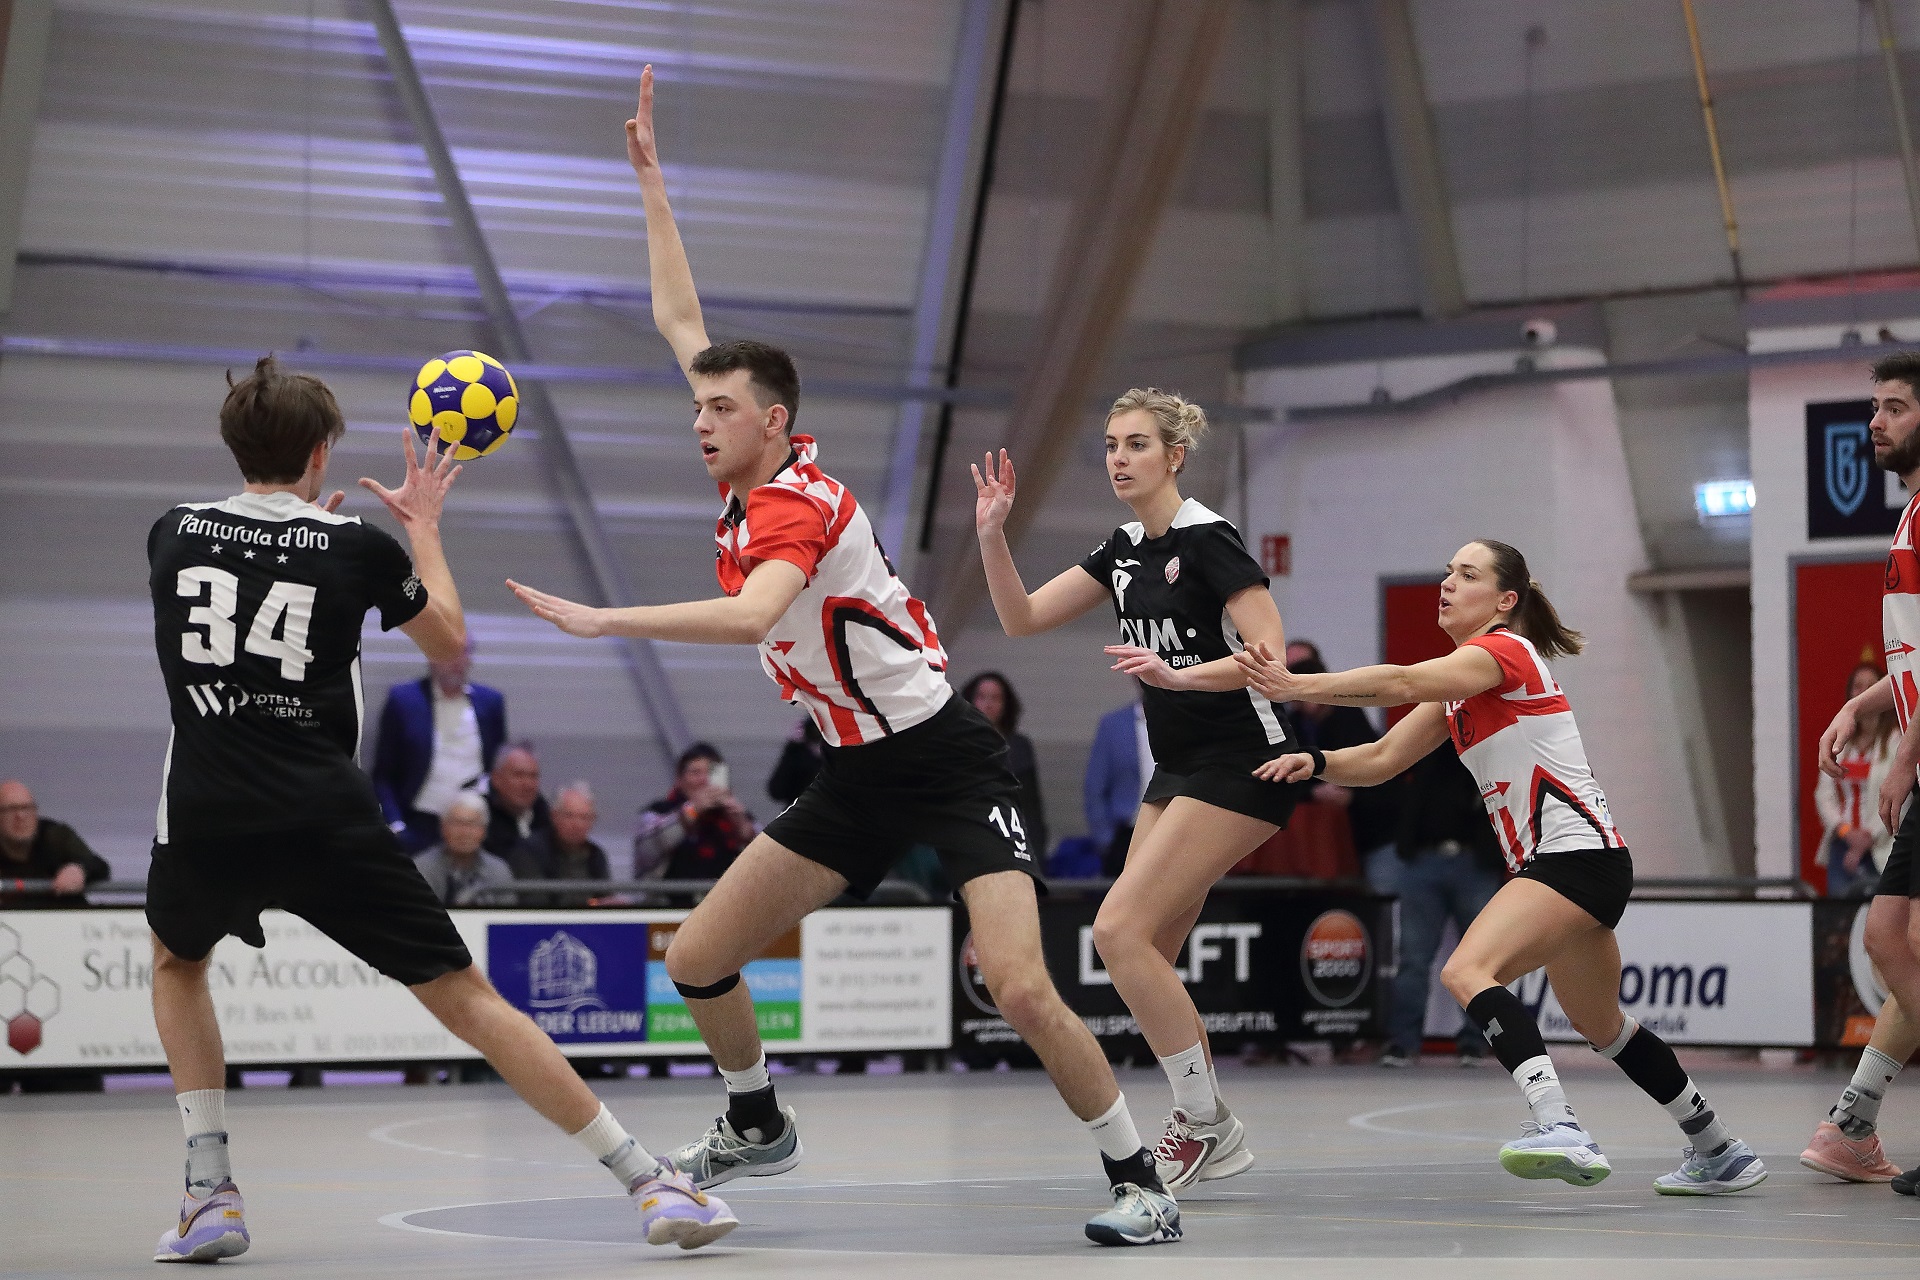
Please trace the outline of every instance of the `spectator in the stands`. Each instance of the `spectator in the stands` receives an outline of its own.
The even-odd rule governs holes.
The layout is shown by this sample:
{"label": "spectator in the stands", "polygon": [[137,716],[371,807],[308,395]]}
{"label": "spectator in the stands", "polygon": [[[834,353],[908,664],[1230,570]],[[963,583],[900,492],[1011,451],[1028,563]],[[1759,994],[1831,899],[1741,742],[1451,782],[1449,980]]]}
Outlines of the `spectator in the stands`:
{"label": "spectator in the stands", "polygon": [[1135,701],[1108,713],[1099,720],[1083,781],[1083,808],[1091,840],[1102,855],[1102,871],[1109,877],[1117,877],[1124,865],[1143,795],[1155,767],[1137,687]]}
{"label": "spectator in the stands", "polygon": [[1008,766],[1020,785],[1022,793],[1021,809],[1028,846],[1036,858],[1042,860],[1051,847],[1037,767],[1037,757],[1032,741],[1018,730],[1023,708],[1020,698],[1006,677],[998,671],[986,671],[973,676],[961,690],[962,697],[980,711],[1006,741],[1008,749]]}
{"label": "spectator in the stands", "polygon": [[599,816],[590,785],[579,780],[562,789],[557,795],[551,811],[552,824],[550,830],[534,832],[519,845],[510,861],[516,876],[523,879],[604,880],[612,877],[606,852],[591,837]]}
{"label": "spectator in the stands", "polygon": [[551,808],[540,790],[540,767],[531,745],[523,742],[506,747],[499,752],[489,778],[486,798],[490,813],[485,848],[501,857],[510,858],[521,842],[536,833],[550,831],[552,826]]}
{"label": "spectator in the stands", "polygon": [[487,830],[489,814],[485,800],[473,791],[462,791],[450,798],[440,821],[442,841],[415,857],[415,863],[439,900],[449,906],[469,906],[479,892],[490,885],[511,884],[515,877],[507,861],[481,848]]}
{"label": "spectator in the stands", "polygon": [[677,760],[675,785],[668,795],[643,809],[634,843],[634,875],[636,879],[715,880],[728,868],[757,832],[752,817],[730,790],[727,766],[717,749],[706,743],[694,743]]}
{"label": "spectator in the stands", "polygon": [[[1362,868],[1378,892],[1393,892],[1382,883],[1396,873],[1393,844],[1400,822],[1401,779],[1396,779],[1377,787],[1350,789],[1319,780],[1312,785],[1308,798],[1345,809],[1354,847]],[[1288,706],[1289,716],[1306,745],[1326,752],[1374,742],[1379,735],[1368,715],[1359,707],[1295,703]],[[1294,640],[1287,645],[1286,662],[1290,669],[1301,674],[1325,674],[1328,669],[1319,648],[1310,641]]]}
{"label": "spectator in the stands", "polygon": [[784,744],[780,755],[766,785],[768,797],[783,805],[790,804],[801,795],[817,776],[824,763],[826,743],[811,715],[802,717]]}
{"label": "spectator in the stands", "polygon": [[[1501,852],[1474,777],[1460,760],[1451,741],[1446,741],[1404,773],[1403,814],[1394,847],[1397,876],[1391,891],[1399,896],[1399,967],[1389,991],[1386,1046],[1379,1061],[1385,1067],[1409,1066],[1420,1054],[1433,967],[1449,918],[1462,935],[1503,883]],[[1462,1060],[1475,1063],[1486,1055],[1487,1043],[1471,1022],[1462,1015],[1455,1041]]]}
{"label": "spectator in the stands", "polygon": [[109,879],[110,868],[69,825],[41,815],[30,789],[21,781],[10,779],[0,782],[0,880],[51,880],[53,894],[24,895],[0,892],[0,907],[10,908],[67,906],[83,901],[84,886]]}
{"label": "spectator in the stands", "polygon": [[[1815,803],[1824,829],[1815,862],[1826,868],[1828,896],[1839,898],[1871,898],[1891,851],[1892,837],[1879,819],[1877,797],[1892,764],[1896,746],[1896,718],[1891,710],[1874,716],[1860,715],[1853,737],[1843,746],[1838,762],[1845,775],[1837,780],[1820,771],[1816,782]],[[1882,674],[1876,665],[1862,663],[1849,675],[1848,698],[1855,697],[1878,682]]]}
{"label": "spectator in the stands", "polygon": [[493,766],[507,732],[504,696],[497,690],[468,681],[474,646],[471,634],[461,656],[442,662],[429,662],[428,676],[390,687],[381,715],[371,774],[386,818],[410,853],[423,849],[440,839],[440,818],[455,793],[474,788]]}

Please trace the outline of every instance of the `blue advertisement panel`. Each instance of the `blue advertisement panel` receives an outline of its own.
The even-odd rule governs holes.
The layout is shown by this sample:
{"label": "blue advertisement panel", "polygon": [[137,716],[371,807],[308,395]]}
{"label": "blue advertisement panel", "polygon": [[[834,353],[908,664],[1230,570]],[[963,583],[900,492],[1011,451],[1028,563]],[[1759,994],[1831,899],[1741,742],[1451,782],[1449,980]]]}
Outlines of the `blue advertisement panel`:
{"label": "blue advertisement panel", "polygon": [[645,1039],[648,996],[648,924],[631,922],[602,923],[571,920],[561,924],[490,923],[487,928],[487,966],[490,979],[508,1002],[526,1013],[558,1043],[629,1042]]}

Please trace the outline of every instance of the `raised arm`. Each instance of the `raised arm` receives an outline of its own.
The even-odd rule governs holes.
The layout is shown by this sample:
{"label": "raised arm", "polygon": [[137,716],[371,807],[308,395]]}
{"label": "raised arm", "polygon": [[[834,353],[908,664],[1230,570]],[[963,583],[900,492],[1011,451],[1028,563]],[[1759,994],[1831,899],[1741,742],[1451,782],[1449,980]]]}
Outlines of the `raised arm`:
{"label": "raised arm", "polygon": [[1249,645],[1248,651],[1234,656],[1248,674],[1250,684],[1265,696],[1276,702],[1301,701],[1321,704],[1391,706],[1464,700],[1498,686],[1503,676],[1497,660],[1483,648],[1466,644],[1446,656],[1409,666],[1379,665],[1320,675],[1303,675],[1290,672],[1269,646]]}
{"label": "raised arm", "polygon": [[1076,565],[1059,574],[1031,595],[1027,592],[1004,535],[1004,522],[1012,507],[1015,490],[1015,470],[1006,451],[1001,450],[997,466],[992,453],[986,455],[984,465],[971,468],[977,491],[976,525],[985,574],[996,612],[1007,636],[1024,636],[1049,631],[1087,612],[1108,598],[1105,587]]}
{"label": "raised arm", "polygon": [[683,371],[687,370],[693,358],[710,345],[687,256],[673,217],[658,156],[653,118],[653,70],[650,64],[643,69],[635,117],[625,123],[628,158],[639,180],[645,211],[653,313],[657,329],[668,340]]}
{"label": "raised arm", "polygon": [[[1361,787],[1378,785],[1394,778],[1439,746],[1449,734],[1444,709],[1435,702],[1419,705],[1377,741],[1325,753],[1325,769],[1318,775],[1319,780],[1343,786]],[[1313,778],[1314,757],[1306,753],[1291,753],[1267,762],[1255,770],[1255,775],[1269,781],[1298,782]]]}
{"label": "raised arm", "polygon": [[726,644],[759,644],[806,586],[807,577],[799,567],[784,560],[767,560],[755,566],[738,595],[674,604],[620,608],[597,608],[569,601],[508,580],[507,584],[531,610],[569,634],[586,638],[616,636],[691,643]]}
{"label": "raised arm", "polygon": [[428,605],[400,628],[430,660],[443,661],[458,657],[465,649],[466,633],[463,609],[445,555],[438,526],[446,494],[462,468],[453,461],[453,445],[442,447],[437,427],[430,441],[426,466],[421,463],[412,426],[402,428],[406,462],[402,486],[391,491],[370,478],[361,478],[358,483],[379,498],[400,525],[409,542],[414,572],[428,593]]}

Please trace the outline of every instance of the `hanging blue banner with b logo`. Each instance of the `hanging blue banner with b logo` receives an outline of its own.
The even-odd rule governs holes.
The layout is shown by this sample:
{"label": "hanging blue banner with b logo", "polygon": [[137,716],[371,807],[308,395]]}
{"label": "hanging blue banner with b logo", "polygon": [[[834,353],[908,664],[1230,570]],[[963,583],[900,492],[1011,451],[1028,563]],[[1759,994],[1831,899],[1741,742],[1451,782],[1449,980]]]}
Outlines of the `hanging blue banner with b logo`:
{"label": "hanging blue banner with b logo", "polygon": [[1870,400],[1807,404],[1806,415],[1807,499],[1808,537],[1814,539],[1892,535],[1908,497],[1904,489],[1875,463],[1869,424],[1873,413]]}

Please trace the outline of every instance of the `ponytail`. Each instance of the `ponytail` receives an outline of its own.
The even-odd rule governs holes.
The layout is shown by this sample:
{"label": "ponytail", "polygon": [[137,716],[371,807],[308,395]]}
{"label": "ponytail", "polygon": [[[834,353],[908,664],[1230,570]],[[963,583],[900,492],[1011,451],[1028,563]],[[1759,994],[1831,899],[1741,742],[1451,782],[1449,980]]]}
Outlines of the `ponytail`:
{"label": "ponytail", "polygon": [[1509,617],[1508,625],[1531,643],[1546,659],[1580,654],[1584,646],[1583,634],[1567,627],[1545,593],[1530,575],[1523,555],[1511,545],[1489,539],[1475,539],[1493,554],[1495,580],[1501,591],[1515,591],[1519,599]]}

